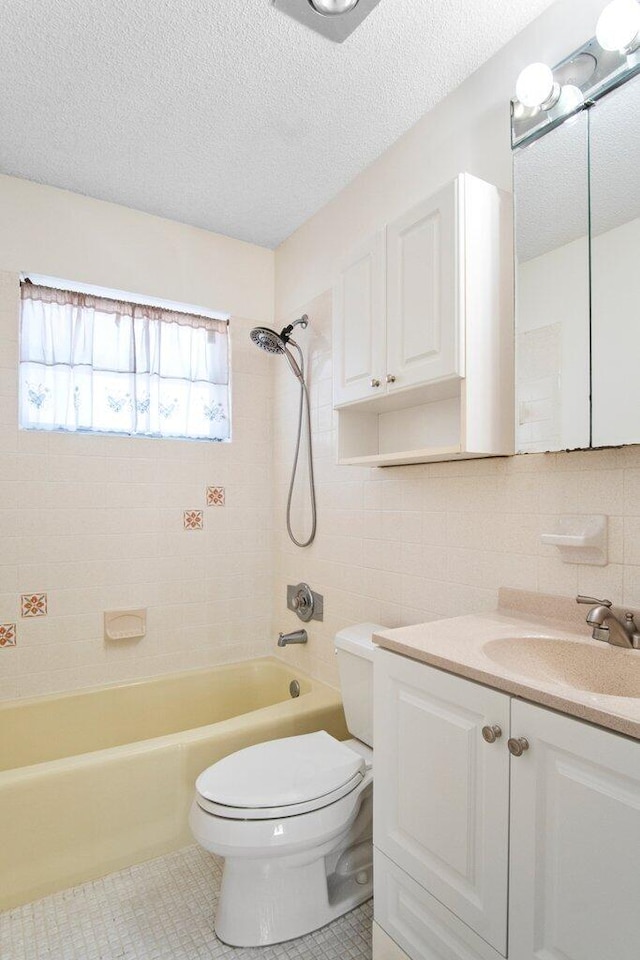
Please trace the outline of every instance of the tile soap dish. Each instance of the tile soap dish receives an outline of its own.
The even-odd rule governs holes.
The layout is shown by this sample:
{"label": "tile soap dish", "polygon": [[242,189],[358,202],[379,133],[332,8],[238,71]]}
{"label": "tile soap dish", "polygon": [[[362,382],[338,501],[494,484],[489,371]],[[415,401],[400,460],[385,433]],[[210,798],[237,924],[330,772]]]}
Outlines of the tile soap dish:
{"label": "tile soap dish", "polygon": [[566,515],[557,517],[555,524],[556,528],[555,532],[542,534],[541,539],[543,544],[555,546],[559,549],[562,561],[572,563],[598,565],[604,565],[608,564],[607,549],[607,517],[603,515]]}
{"label": "tile soap dish", "polygon": [[146,635],[146,622],[147,612],[145,608],[135,609],[136,610],[104,611],[104,640],[120,640],[141,639]]}

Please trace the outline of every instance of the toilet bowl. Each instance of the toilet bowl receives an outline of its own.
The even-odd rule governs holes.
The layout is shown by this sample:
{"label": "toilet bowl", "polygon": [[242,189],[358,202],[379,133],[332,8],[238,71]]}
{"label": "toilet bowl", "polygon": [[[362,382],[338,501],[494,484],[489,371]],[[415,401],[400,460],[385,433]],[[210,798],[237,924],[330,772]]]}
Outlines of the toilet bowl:
{"label": "toilet bowl", "polygon": [[[336,636],[336,651],[346,659],[346,674],[340,666],[348,728],[360,738],[339,742],[324,731],[261,743],[232,754],[205,770],[198,778],[189,821],[194,838],[203,848],[226,859],[215,920],[215,931],[221,941],[233,946],[259,946],[285,941],[316,930],[372,897],[372,820],[373,772],[371,691],[373,646],[370,638],[377,625],[361,624]],[[352,693],[351,718],[344,687],[345,675]]]}

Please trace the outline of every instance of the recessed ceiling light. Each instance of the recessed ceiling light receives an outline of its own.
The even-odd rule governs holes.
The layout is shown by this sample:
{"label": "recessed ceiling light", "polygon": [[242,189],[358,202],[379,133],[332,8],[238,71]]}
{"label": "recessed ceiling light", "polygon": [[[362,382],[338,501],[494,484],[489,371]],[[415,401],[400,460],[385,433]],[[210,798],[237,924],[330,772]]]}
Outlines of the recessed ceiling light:
{"label": "recessed ceiling light", "polygon": [[273,0],[273,5],[279,10],[301,23],[335,42],[342,43],[366,18],[381,0]]}
{"label": "recessed ceiling light", "polygon": [[324,16],[335,16],[342,15],[352,10],[360,0],[308,0],[313,9],[318,13]]}

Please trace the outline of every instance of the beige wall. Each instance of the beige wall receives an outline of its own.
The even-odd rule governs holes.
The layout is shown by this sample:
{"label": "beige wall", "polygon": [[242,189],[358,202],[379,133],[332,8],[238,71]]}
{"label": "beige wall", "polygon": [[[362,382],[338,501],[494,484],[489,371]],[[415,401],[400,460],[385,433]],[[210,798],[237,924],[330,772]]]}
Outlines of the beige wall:
{"label": "beige wall", "polygon": [[597,18],[605,0],[560,0],[414,126],[349,185],[279,247],[276,256],[276,315],[283,318],[331,286],[337,265],[358,240],[372,233],[464,170],[509,190],[511,185],[511,161],[509,127],[509,104],[520,69],[534,59],[554,64],[594,34]]}
{"label": "beige wall", "polygon": [[[245,336],[251,323],[272,321],[274,296],[274,255],[269,251],[113,205],[0,176],[0,270],[6,271],[0,293],[0,525],[3,547],[0,568],[0,622],[18,620],[18,647],[0,650],[0,696],[8,697],[157,673],[273,650],[273,634],[300,626],[285,604],[285,584],[306,580],[325,595],[326,621],[309,625],[310,645],[282,650],[282,656],[335,683],[332,635],[346,623],[373,618],[391,626],[493,606],[499,585],[561,593],[600,592],[640,607],[640,454],[639,449],[371,470],[335,466],[335,421],[331,404],[331,280],[340,257],[356,242],[463,169],[504,186],[510,186],[508,103],[519,68],[534,58],[554,62],[592,33],[602,0],[561,0],[422,121],[286,242],[275,254],[277,322],[308,310],[313,324],[299,339],[308,347],[319,502],[319,534],[311,549],[295,549],[285,536],[284,511],[294,438],[298,388],[285,364],[251,349]],[[25,269],[225,310],[232,314],[235,442],[230,446],[18,433],[16,427],[17,273]],[[603,568],[566,566],[538,538],[556,513],[605,512],[611,516],[610,566]],[[102,610],[127,605],[149,606],[149,636],[139,644],[107,646],[102,640]],[[205,511],[206,531],[186,534],[182,529],[182,509],[202,505],[206,484],[226,485],[228,506]],[[45,619],[20,620],[17,607],[19,593],[47,590],[51,612]]]}
{"label": "beige wall", "polygon": [[0,174],[0,269],[19,273],[26,271],[194,304],[255,320],[269,321],[273,316],[274,254],[268,249],[110,203]]}
{"label": "beige wall", "polygon": [[[0,177],[0,530],[0,623],[17,622],[18,646],[0,648],[0,698],[29,695],[149,675],[263,654],[269,634],[271,533],[270,428],[271,369],[248,339],[248,329],[257,322],[270,323],[273,309],[273,252],[110,204],[8,177]],[[20,432],[17,428],[18,271],[30,271],[203,306],[232,313],[233,442],[229,444]],[[137,642],[103,642],[103,610],[147,606],[148,636]],[[20,618],[19,594],[47,592],[49,615],[38,619]],[[204,531],[183,530],[183,509],[204,508]],[[207,485],[226,487],[226,507],[204,507]]]}
{"label": "beige wall", "polygon": [[[310,341],[314,437],[319,520],[317,538],[311,547],[301,551],[289,542],[284,531],[284,512],[295,417],[296,384],[284,367],[276,378],[274,455],[276,572],[273,632],[293,630],[301,624],[286,608],[286,585],[304,580],[325,597],[325,621],[308,623],[309,645],[278,651],[283,658],[328,682],[338,683],[332,636],[349,622],[372,621],[391,627],[495,608],[499,586],[570,596],[580,593],[611,598],[632,608],[640,609],[640,445],[611,450],[535,455],[379,469],[340,467],[335,464],[335,420],[331,403],[331,295],[326,293],[304,305],[314,326]],[[605,568],[562,563],[556,548],[540,544],[540,533],[554,531],[554,517],[568,513],[609,515],[609,563]],[[297,519],[304,524],[304,508]]]}
{"label": "beige wall", "polygon": [[[574,596],[578,590],[640,607],[640,448],[380,469],[335,466],[336,423],[331,404],[331,284],[338,262],[351,247],[464,169],[510,190],[509,101],[519,69],[535,59],[555,63],[593,34],[603,0],[561,0],[430,113],[279,248],[276,257],[276,315],[282,320],[305,311],[312,323],[304,336],[310,358],[319,509],[318,538],[311,548],[299,551],[285,538],[283,518],[295,418],[295,385],[284,366],[277,366],[275,393],[274,483],[277,556],[273,631],[293,629],[297,621],[285,606],[286,584],[306,580],[325,597],[325,622],[310,624],[308,648],[287,648],[281,655],[331,682],[338,681],[332,641],[335,631],[349,622],[372,620],[394,626],[494,607],[500,585]],[[610,517],[610,564],[604,568],[563,564],[555,548],[541,546],[539,533],[549,530],[557,513],[607,513]]]}

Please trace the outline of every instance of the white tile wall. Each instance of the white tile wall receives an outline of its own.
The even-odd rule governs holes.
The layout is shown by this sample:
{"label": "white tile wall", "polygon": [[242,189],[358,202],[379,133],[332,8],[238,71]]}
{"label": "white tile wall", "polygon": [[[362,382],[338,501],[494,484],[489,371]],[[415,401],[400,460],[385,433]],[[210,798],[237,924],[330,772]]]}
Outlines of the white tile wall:
{"label": "white tile wall", "polygon": [[[18,645],[0,650],[0,697],[26,696],[207,665],[273,652],[330,683],[338,683],[332,637],[346,623],[371,619],[392,626],[492,608],[500,585],[572,596],[580,590],[640,608],[640,447],[381,469],[338,467],[335,463],[335,425],[331,399],[331,296],[328,292],[306,306],[312,325],[298,337],[308,349],[319,514],[318,537],[309,549],[294,548],[285,533],[285,503],[294,444],[298,397],[297,384],[284,362],[256,351],[248,339],[249,321],[232,320],[234,433],[232,445],[27,433],[16,429],[17,275],[2,274],[0,282],[0,622],[18,623]],[[541,546],[539,536],[556,514],[561,513],[608,513],[610,564],[603,568],[562,564],[554,548]],[[325,597],[325,621],[308,625],[309,645],[277,651],[273,639],[279,630],[294,630],[300,623],[286,608],[286,584],[306,580]],[[102,638],[102,610],[147,605],[150,619],[144,641],[107,645]],[[48,592],[48,616],[24,620],[19,617],[20,593]],[[185,533],[182,514],[185,508],[204,508],[205,530]],[[225,508],[205,507],[208,485],[225,486]],[[294,503],[294,522],[306,529],[308,514],[300,483]]]}
{"label": "white tile wall", "polygon": [[[18,646],[0,650],[0,698],[27,696],[185,669],[265,654],[270,625],[272,517],[271,502],[271,367],[248,340],[249,321],[232,318],[233,442],[228,444],[38,433],[17,430],[18,276],[0,272],[0,622],[18,622]],[[129,607],[148,607],[148,635],[138,642],[104,643],[102,611]],[[48,592],[48,616],[24,620],[19,617],[20,593]],[[204,509],[204,531],[188,532],[183,529],[183,509]],[[206,488],[212,484],[226,487],[225,508],[206,508]]]}
{"label": "white tile wall", "polygon": [[[332,640],[337,629],[349,622],[373,620],[391,627],[495,607],[500,586],[572,596],[579,592],[605,596],[631,607],[640,607],[640,447],[377,469],[338,467],[335,463],[335,422],[331,406],[331,294],[326,293],[300,309],[310,315],[310,328],[298,338],[309,347],[319,519],[317,540],[309,549],[294,548],[284,533],[284,509],[296,414],[296,385],[284,363],[276,367],[274,456],[276,573],[273,630],[291,630],[298,622],[286,608],[286,584],[305,580],[325,597],[325,621],[308,625],[309,646],[284,649],[278,655],[330,682],[338,683]],[[557,550],[540,544],[540,535],[558,513],[603,513],[609,515],[609,566],[602,568],[561,563]]]}

